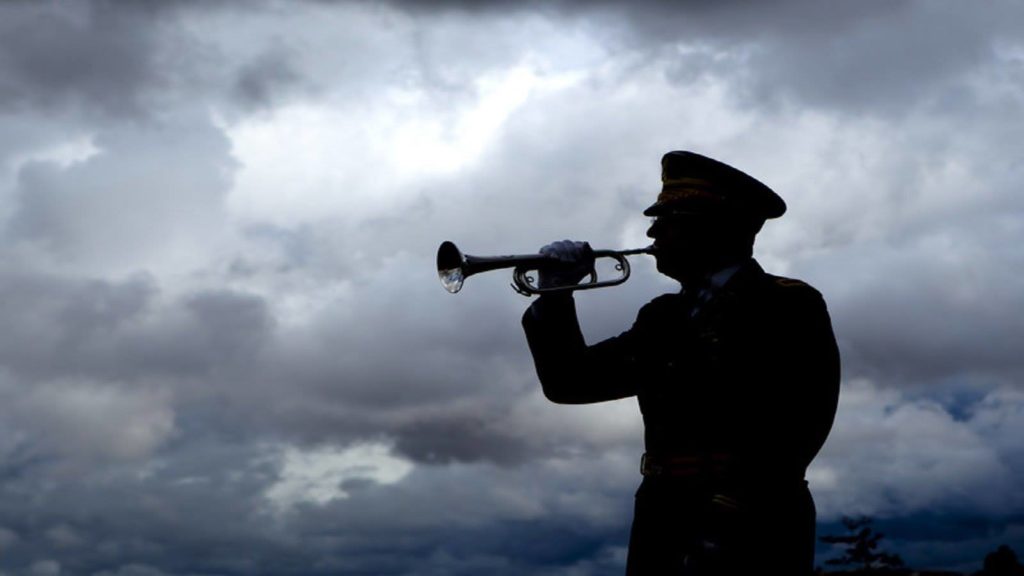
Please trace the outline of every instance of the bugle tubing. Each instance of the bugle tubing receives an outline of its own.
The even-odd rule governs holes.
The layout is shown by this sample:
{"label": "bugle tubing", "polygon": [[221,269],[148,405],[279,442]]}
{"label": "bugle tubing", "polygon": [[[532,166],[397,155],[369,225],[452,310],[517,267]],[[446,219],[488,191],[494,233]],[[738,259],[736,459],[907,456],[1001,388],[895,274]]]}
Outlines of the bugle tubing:
{"label": "bugle tubing", "polygon": [[457,293],[467,278],[475,274],[498,269],[513,268],[513,288],[522,295],[533,295],[599,288],[618,285],[626,281],[630,275],[630,266],[626,257],[639,254],[653,254],[654,250],[652,246],[637,249],[623,250],[592,250],[594,258],[610,258],[616,261],[615,268],[621,275],[617,278],[609,280],[599,281],[596,271],[592,268],[589,272],[589,280],[576,284],[541,288],[536,286],[531,271],[561,263],[555,258],[541,254],[486,256],[476,256],[463,254],[451,241],[445,241],[439,247],[437,254],[437,271],[443,287],[450,293]]}

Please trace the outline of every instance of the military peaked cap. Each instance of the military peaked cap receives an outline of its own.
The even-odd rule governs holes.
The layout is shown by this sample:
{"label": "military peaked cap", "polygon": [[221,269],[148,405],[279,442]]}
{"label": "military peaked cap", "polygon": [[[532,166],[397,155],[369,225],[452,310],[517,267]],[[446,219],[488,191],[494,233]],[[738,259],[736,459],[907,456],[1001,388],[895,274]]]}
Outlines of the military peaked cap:
{"label": "military peaked cap", "polygon": [[671,151],[662,157],[662,190],[655,203],[644,211],[645,216],[658,216],[683,213],[702,214],[743,214],[759,218],[767,219],[779,217],[786,211],[786,205],[782,198],[764,184],[743,172],[724,163],[689,151]]}

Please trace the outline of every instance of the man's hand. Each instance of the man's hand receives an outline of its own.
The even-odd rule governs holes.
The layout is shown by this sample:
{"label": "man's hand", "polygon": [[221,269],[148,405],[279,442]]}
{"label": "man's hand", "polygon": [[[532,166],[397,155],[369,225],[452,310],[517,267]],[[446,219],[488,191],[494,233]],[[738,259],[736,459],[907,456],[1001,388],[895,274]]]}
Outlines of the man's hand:
{"label": "man's hand", "polygon": [[563,240],[548,244],[540,249],[540,253],[558,260],[558,263],[538,268],[538,288],[546,288],[570,285],[574,285],[592,272],[594,265],[594,256],[590,245],[586,242]]}

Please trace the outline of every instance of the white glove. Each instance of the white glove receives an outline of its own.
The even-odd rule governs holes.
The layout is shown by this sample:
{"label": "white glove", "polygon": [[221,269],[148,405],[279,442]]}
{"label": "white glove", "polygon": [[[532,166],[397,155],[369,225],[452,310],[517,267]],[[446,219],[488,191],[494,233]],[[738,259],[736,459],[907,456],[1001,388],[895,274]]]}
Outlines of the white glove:
{"label": "white glove", "polygon": [[586,242],[563,240],[548,244],[540,249],[540,254],[557,259],[559,263],[538,268],[538,288],[545,288],[570,285],[574,285],[590,274],[594,266],[594,256],[590,245]]}

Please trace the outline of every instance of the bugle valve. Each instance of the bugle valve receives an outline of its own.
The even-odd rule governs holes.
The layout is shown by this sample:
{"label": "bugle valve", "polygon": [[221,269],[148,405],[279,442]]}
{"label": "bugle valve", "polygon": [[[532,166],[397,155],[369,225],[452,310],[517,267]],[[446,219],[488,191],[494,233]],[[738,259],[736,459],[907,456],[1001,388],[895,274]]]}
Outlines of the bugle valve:
{"label": "bugle valve", "polygon": [[548,293],[591,289],[618,285],[626,281],[630,275],[630,266],[626,257],[639,254],[653,254],[654,248],[650,246],[644,248],[627,250],[593,250],[594,259],[609,258],[615,260],[615,269],[620,273],[619,277],[609,280],[599,280],[595,269],[591,267],[588,280],[576,284],[548,287],[537,287],[531,271],[560,264],[560,260],[541,254],[486,256],[476,256],[463,254],[451,241],[445,241],[439,247],[437,254],[437,271],[443,287],[450,293],[459,292],[466,278],[475,274],[498,269],[513,268],[513,288],[519,293],[527,296]]}

